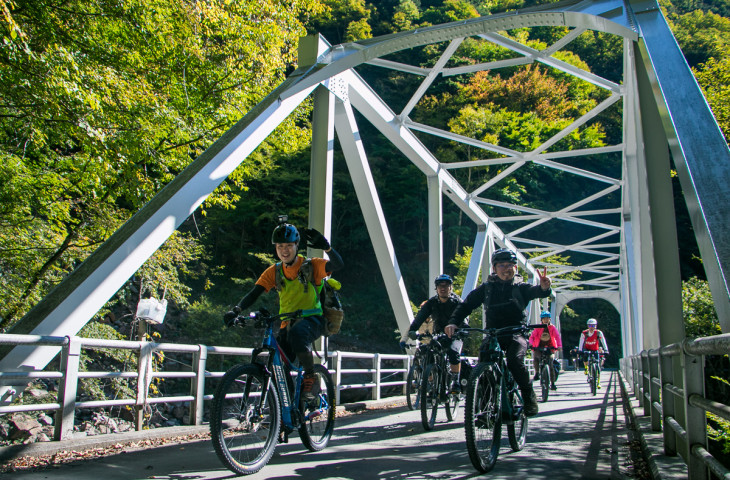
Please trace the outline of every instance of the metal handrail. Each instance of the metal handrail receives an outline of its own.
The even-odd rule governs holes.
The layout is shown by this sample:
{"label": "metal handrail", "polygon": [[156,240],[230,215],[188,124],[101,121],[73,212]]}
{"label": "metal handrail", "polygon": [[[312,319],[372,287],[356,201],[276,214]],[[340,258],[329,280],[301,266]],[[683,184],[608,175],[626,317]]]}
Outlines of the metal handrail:
{"label": "metal handrail", "polygon": [[704,356],[709,355],[727,355],[730,351],[730,333],[715,336],[690,339],[655,349],[643,351],[639,354],[621,359],[621,368],[625,377],[631,379],[634,394],[644,409],[644,414],[652,418],[652,430],[662,432],[664,441],[664,453],[669,456],[679,455],[687,465],[689,480],[705,480],[710,478],[710,472],[721,478],[730,479],[730,471],[708,452],[708,441],[706,419],[707,411],[730,422],[730,405],[705,399]]}
{"label": "metal handrail", "polygon": [[[168,402],[190,402],[190,424],[199,425],[203,424],[203,403],[212,399],[212,392],[206,393],[205,378],[221,378],[225,372],[206,370],[208,357],[212,355],[250,356],[254,349],[246,348],[83,338],[74,336],[59,337],[31,335],[0,334],[0,345],[57,346],[61,350],[60,371],[22,371],[0,372],[0,387],[11,386],[9,393],[0,403],[0,414],[33,411],[55,411],[55,425],[54,440],[64,440],[71,437],[73,430],[74,413],[76,409],[121,406],[133,406],[137,411],[136,427],[140,431],[144,426],[142,411],[146,405]],[[331,369],[336,387],[336,402],[340,405],[340,394],[342,390],[371,389],[371,399],[381,399],[384,387],[403,386],[404,393],[407,374],[413,355],[333,351],[328,353],[333,365]],[[121,349],[137,351],[139,358],[137,371],[107,372],[79,372],[80,353],[84,349]],[[84,378],[108,379],[113,378],[137,379],[138,386],[135,398],[92,401],[78,401],[77,396],[78,380]],[[18,393],[13,388],[23,389],[32,379],[54,379],[59,381],[58,398],[56,403],[24,405],[10,403],[10,398]],[[149,397],[149,386],[152,378],[191,378],[191,395]],[[191,371],[183,372],[151,371],[152,354],[162,352],[192,354]],[[372,360],[372,368],[344,368],[343,363],[346,359]],[[358,374],[371,374],[371,381],[361,382],[356,376],[352,381],[344,382],[343,378],[351,379]],[[402,362],[402,366],[382,366],[386,362]],[[324,352],[317,352],[321,358]]]}

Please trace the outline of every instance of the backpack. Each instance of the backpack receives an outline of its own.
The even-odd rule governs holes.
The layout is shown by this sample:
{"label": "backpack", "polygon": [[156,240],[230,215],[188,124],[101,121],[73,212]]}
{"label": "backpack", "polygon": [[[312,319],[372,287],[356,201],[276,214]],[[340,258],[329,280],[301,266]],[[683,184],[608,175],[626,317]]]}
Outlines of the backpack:
{"label": "backpack", "polygon": [[[324,335],[327,336],[338,333],[344,318],[344,313],[338,291],[341,287],[341,283],[330,277],[323,279],[319,297],[320,302],[323,312],[323,316],[325,320],[325,330]],[[298,274],[298,279],[304,286],[305,293],[310,285],[314,286],[312,259],[306,258],[300,267]],[[275,282],[277,291],[281,291],[284,284],[281,271],[282,269],[281,262],[276,264],[275,273]]]}

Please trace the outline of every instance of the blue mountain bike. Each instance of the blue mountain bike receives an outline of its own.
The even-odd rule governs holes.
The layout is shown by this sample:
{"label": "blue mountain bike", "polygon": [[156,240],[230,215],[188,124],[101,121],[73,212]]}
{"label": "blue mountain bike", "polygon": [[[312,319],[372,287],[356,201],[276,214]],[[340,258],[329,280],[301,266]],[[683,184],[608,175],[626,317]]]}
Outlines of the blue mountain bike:
{"label": "blue mountain bike", "polygon": [[318,451],[326,447],[333,432],[335,416],[335,391],[333,381],[327,369],[321,365],[315,365],[315,380],[312,395],[305,399],[301,394],[303,371],[301,367],[295,367],[288,359],[277,342],[276,335],[283,320],[293,321],[305,312],[299,311],[276,315],[258,312],[236,318],[235,323],[240,326],[251,326],[264,329],[262,345],[254,349],[250,363],[235,365],[224,374],[215,392],[211,408],[210,429],[213,444],[217,455],[224,465],[237,474],[246,475],[256,473],[268,463],[278,442],[287,443],[289,434],[297,430],[304,445],[311,451]]}

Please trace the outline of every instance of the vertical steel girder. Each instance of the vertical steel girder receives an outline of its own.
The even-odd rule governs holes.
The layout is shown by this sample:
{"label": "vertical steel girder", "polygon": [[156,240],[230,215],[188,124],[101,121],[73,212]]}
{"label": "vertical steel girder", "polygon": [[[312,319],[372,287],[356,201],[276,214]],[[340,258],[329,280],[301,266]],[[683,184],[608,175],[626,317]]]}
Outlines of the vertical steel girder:
{"label": "vertical steel girder", "polygon": [[351,105],[347,102],[338,100],[335,105],[335,123],[338,137],[353,183],[376,254],[377,261],[383,274],[386,290],[395,314],[397,322],[401,332],[407,332],[413,319],[413,315],[403,279],[398,264],[393,246],[367,159]]}
{"label": "vertical steel girder", "polygon": [[630,2],[635,8],[635,18],[641,33],[637,58],[644,66],[672,157],[676,166],[718,315],[723,332],[730,332],[730,289],[728,282],[730,275],[730,207],[728,188],[730,181],[730,150],[708,105],[658,5],[653,2]]}

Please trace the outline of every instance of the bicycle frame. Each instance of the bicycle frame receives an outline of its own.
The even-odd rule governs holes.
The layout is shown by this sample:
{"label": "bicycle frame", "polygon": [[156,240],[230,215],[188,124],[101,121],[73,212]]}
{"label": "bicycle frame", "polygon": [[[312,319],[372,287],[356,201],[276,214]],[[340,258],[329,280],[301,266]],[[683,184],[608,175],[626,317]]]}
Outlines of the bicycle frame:
{"label": "bicycle frame", "polygon": [[[274,324],[278,325],[281,318],[298,318],[304,313],[300,310],[289,314],[283,314],[272,317],[266,322],[262,345],[254,349],[252,353],[251,364],[257,364],[256,360],[262,353],[267,352],[268,358],[263,366],[267,384],[263,394],[262,403],[265,402],[269,384],[273,378],[281,403],[283,425],[287,434],[298,428],[302,420],[299,415],[293,415],[293,411],[299,412],[298,406],[300,398],[303,375],[303,370],[301,366],[294,366],[282,350],[276,339],[276,335],[274,331]],[[287,380],[291,381],[291,372],[297,372],[296,379],[293,383],[293,396]]]}
{"label": "bicycle frame", "polygon": [[297,426],[292,419],[292,405],[297,405],[298,403],[301,386],[302,368],[297,368],[298,373],[295,385],[293,403],[287,383],[286,378],[294,368],[291,363],[280,350],[280,348],[273,335],[273,328],[269,324],[265,336],[264,345],[253,350],[251,363],[257,363],[256,361],[262,352],[268,352],[268,358],[265,365],[265,372],[267,380],[267,384],[263,394],[262,403],[265,403],[268,392],[268,382],[274,381],[281,401],[282,417],[284,425],[288,431],[293,431]]}
{"label": "bicycle frame", "polygon": [[[522,394],[516,386],[516,384],[507,366],[505,354],[498,341],[499,336],[494,329],[489,335],[487,350],[491,358],[484,363],[491,363],[500,376],[500,394],[502,417],[502,422],[506,425],[510,425],[514,424],[516,415],[515,414],[512,403],[509,399],[509,394],[514,388],[516,394],[520,400],[520,403],[523,404]],[[480,364],[482,360],[480,351]]]}
{"label": "bicycle frame", "polygon": [[547,364],[550,369],[555,368],[552,364],[551,358],[553,354],[553,350],[548,347],[538,347],[532,349],[535,351],[539,351],[541,355],[538,365],[538,372],[541,372],[544,365]]}
{"label": "bicycle frame", "polygon": [[479,363],[491,363],[500,375],[501,380],[500,384],[503,421],[506,425],[511,425],[520,412],[514,412],[508,396],[513,389],[520,400],[520,404],[524,405],[524,400],[521,392],[507,366],[507,361],[504,352],[499,343],[498,338],[502,336],[510,336],[516,333],[536,328],[547,328],[542,324],[534,325],[522,325],[509,327],[505,327],[500,329],[491,328],[487,329],[471,328],[464,328],[459,330],[464,336],[471,332],[480,332],[486,336],[480,350]]}
{"label": "bicycle frame", "polygon": [[601,369],[601,362],[600,360],[603,355],[598,351],[586,351],[586,355],[589,366],[591,364],[595,364],[597,368],[599,373],[600,373]]}

